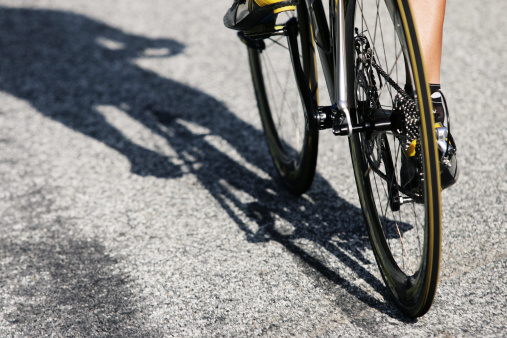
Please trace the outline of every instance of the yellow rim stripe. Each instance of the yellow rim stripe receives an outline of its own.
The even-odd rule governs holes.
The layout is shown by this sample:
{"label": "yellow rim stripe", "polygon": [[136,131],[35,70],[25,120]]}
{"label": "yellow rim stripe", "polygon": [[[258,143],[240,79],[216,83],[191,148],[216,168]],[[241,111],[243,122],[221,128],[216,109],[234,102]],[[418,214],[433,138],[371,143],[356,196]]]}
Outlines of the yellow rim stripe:
{"label": "yellow rim stripe", "polygon": [[[411,52],[410,56],[412,64],[416,66],[412,68],[414,70],[414,74],[417,90],[420,93],[422,89],[420,87],[418,69],[413,50],[413,43],[411,40],[410,34],[405,34],[410,47],[409,50]],[[397,0],[404,27],[405,32],[409,31],[407,20],[402,0]],[[429,241],[429,253],[433,253],[435,249],[435,244],[432,239],[434,236],[434,225],[428,228],[430,231],[428,235]],[[421,121],[423,144],[428,144],[427,131],[427,127],[425,119],[422,118]],[[433,178],[429,170],[428,172],[428,185],[431,185],[431,180],[436,178],[438,185],[436,186],[440,187],[440,178],[438,174]],[[421,113],[423,117],[425,113],[424,103],[419,95],[418,100]],[[429,168],[428,162],[429,160],[429,151],[428,147],[424,147],[426,167]],[[433,271],[433,255],[430,255],[428,262],[428,270]],[[433,223],[434,215],[434,210],[430,206],[428,215],[429,217],[429,221]],[[428,190],[428,200],[432,202],[433,198],[432,193]],[[433,114],[430,114],[431,121],[431,125],[434,125],[434,121]],[[427,277],[427,285],[430,286],[429,280],[432,274],[430,273]],[[441,252],[441,246],[437,243],[437,250]],[[425,77],[424,61],[422,62],[423,73]],[[426,83],[426,90],[429,94],[429,87]],[[440,196],[439,192],[437,197],[440,205]],[[433,144],[435,148],[434,151],[436,154],[436,145],[434,142]],[[430,101],[430,112],[432,107]],[[407,4],[410,9],[410,5],[407,1]],[[437,266],[438,271],[441,266]],[[429,290],[425,290],[427,295]],[[420,55],[422,59],[424,56]],[[439,212],[439,219],[441,216]]]}

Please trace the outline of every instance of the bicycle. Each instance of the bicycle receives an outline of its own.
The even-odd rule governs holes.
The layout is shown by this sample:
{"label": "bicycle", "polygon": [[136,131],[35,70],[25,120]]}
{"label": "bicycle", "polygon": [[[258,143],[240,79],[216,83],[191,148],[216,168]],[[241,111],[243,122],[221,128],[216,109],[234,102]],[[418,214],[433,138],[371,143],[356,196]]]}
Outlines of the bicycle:
{"label": "bicycle", "polygon": [[[329,22],[321,0],[300,0],[295,11],[282,13],[274,20],[245,33],[239,33],[240,39],[247,45],[252,78],[263,127],[270,153],[277,171],[285,187],[294,194],[302,194],[311,186],[316,166],[320,130],[330,129],[336,135],[348,136],[353,168],[360,201],[372,248],[383,279],[397,306],[409,317],[420,317],[428,311],[434,299],[437,288],[440,261],[441,221],[440,178],[431,101],[414,24],[407,0],[363,0],[351,1],[329,0]],[[317,72],[315,49],[318,50],[331,104],[319,107]]]}

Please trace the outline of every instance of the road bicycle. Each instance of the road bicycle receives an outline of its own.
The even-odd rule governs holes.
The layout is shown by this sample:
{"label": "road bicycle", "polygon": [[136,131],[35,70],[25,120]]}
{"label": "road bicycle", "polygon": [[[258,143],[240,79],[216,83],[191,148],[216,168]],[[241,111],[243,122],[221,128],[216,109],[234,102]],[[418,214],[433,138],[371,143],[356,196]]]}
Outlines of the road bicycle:
{"label": "road bicycle", "polygon": [[[319,131],[329,129],[336,135],[348,136],[356,184],[372,248],[383,279],[397,306],[407,315],[413,317],[421,316],[429,310],[436,293],[440,263],[441,223],[440,173],[431,101],[415,27],[408,0],[330,0],[328,14],[321,0],[299,0],[294,11],[282,13],[248,32],[239,33],[240,38],[247,46],[253,84],[267,144],[276,169],[285,187],[294,194],[301,194],[308,190],[314,177],[317,159]],[[317,49],[330,100],[330,105],[319,105],[316,51]]]}

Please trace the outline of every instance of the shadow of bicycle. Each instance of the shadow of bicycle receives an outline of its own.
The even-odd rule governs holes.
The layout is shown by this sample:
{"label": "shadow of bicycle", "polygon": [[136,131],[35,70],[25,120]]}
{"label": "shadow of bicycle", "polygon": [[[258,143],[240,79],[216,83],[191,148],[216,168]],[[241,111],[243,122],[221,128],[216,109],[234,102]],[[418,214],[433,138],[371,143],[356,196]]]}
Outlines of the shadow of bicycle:
{"label": "shadow of bicycle", "polygon": [[[183,52],[185,46],[172,39],[152,39],[131,35],[89,18],[68,12],[4,8],[0,7],[0,90],[27,101],[41,114],[74,130],[101,142],[125,156],[130,162],[132,172],[139,175],[173,179],[191,174],[195,176],[241,229],[250,243],[273,241],[280,243],[302,263],[303,270],[314,277],[320,285],[337,296],[336,305],[353,317],[361,303],[403,321],[407,320],[388,302],[382,302],[341,276],[339,271],[333,269],[334,261],[344,264],[381,295],[386,296],[385,286],[364,267],[373,263],[362,254],[369,249],[361,211],[340,197],[325,179],[317,175],[312,191],[302,197],[295,197],[281,190],[273,179],[274,173],[262,133],[237,117],[222,104],[212,97],[195,89],[136,66],[131,60],[142,57],[170,57]],[[177,155],[167,155],[145,147],[126,136],[99,108],[104,106],[115,107],[166,141]]]}

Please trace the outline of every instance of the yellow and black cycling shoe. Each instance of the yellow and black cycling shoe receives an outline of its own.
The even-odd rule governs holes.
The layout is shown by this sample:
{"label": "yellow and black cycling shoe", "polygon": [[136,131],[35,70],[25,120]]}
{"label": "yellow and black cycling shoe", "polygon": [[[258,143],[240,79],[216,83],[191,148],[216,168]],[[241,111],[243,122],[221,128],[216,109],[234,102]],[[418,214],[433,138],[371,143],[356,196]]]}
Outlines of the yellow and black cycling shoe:
{"label": "yellow and black cycling shoe", "polygon": [[236,30],[245,31],[251,30],[257,26],[270,22],[274,22],[277,14],[281,12],[294,10],[297,2],[296,0],[234,0],[232,7],[227,12],[224,17],[224,25],[228,28]]}

